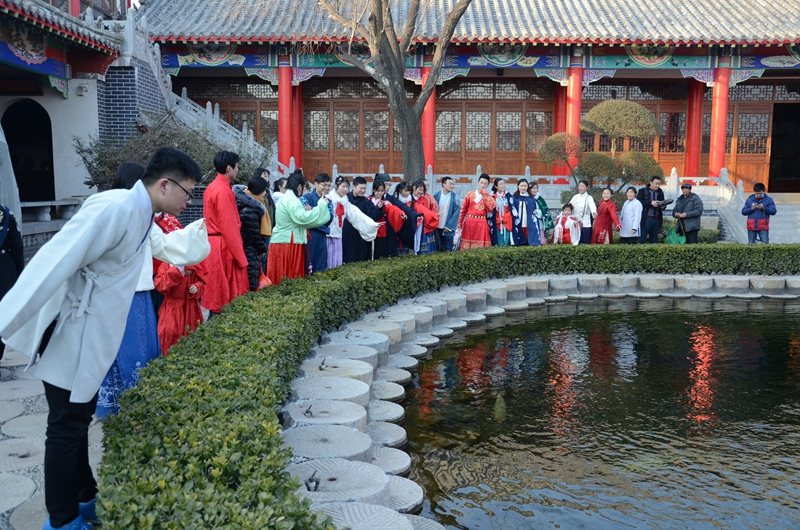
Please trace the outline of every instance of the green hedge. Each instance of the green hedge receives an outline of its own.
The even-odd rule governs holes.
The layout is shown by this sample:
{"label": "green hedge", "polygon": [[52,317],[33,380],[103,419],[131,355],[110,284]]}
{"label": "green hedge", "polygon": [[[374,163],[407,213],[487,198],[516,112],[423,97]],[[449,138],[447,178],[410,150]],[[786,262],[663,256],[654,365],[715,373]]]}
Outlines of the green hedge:
{"label": "green hedge", "polygon": [[137,387],[123,396],[121,414],[105,422],[105,454],[100,473],[100,508],[106,528],[169,529],[197,528],[234,529],[291,528],[300,529],[327,528],[327,522],[311,514],[306,503],[294,496],[295,484],[284,469],[289,457],[281,448],[280,427],[276,413],[298,368],[320,333],[401,298],[446,286],[498,277],[544,273],[645,273],[796,274],[800,268],[800,245],[716,245],[682,246],[655,245],[563,246],[496,248],[386,260],[342,267],[304,280],[287,281],[278,287],[240,298],[173,348],[171,356],[150,363]]}

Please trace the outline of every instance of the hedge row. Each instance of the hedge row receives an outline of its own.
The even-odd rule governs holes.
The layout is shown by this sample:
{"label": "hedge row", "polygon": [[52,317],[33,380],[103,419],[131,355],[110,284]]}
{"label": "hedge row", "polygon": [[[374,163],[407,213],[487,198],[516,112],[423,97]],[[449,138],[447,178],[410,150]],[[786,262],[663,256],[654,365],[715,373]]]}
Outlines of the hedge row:
{"label": "hedge row", "polygon": [[307,504],[294,495],[296,486],[285,470],[289,455],[281,449],[280,427],[276,413],[299,366],[321,333],[398,299],[445,286],[497,277],[543,273],[642,273],[796,274],[800,268],[800,246],[695,245],[691,246],[644,245],[640,246],[605,246],[496,248],[380,261],[342,267],[304,280],[294,280],[235,301],[225,311],[175,346],[171,356],[155,361],[144,371],[139,385],[122,398],[122,414],[105,422],[105,454],[100,473],[100,509],[107,528],[168,529],[196,528],[241,529],[285,528],[306,529],[330,527],[328,522],[310,514]]}

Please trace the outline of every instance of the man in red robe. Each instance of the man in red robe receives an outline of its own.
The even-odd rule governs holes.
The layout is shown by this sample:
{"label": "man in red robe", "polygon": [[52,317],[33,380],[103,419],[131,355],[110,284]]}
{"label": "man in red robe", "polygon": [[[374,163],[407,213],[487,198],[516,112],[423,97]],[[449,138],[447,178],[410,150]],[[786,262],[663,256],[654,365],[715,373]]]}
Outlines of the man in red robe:
{"label": "man in red robe", "polygon": [[207,275],[202,301],[203,306],[215,314],[220,312],[222,308],[235,298],[248,291],[247,263],[240,231],[241,226],[232,186],[239,170],[238,165],[239,157],[235,152],[221,151],[214,156],[214,166],[218,173],[215,179],[207,188],[204,194],[203,212],[207,224],[211,253],[204,263]]}

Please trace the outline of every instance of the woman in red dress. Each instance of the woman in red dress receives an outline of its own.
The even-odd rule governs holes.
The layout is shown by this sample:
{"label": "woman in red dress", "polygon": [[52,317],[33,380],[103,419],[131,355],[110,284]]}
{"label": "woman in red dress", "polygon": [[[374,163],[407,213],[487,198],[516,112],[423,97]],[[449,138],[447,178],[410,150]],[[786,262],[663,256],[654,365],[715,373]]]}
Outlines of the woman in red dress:
{"label": "woman in red dress", "polygon": [[482,174],[478,180],[478,188],[466,194],[462,202],[456,238],[460,240],[460,249],[480,248],[492,246],[486,216],[490,212],[495,209],[495,200],[487,191],[490,177],[486,174]]}
{"label": "woman in red dress", "polygon": [[602,192],[602,199],[597,207],[597,214],[593,226],[591,244],[609,244],[613,242],[612,227],[615,227],[618,231],[620,228],[620,224],[615,203],[611,200],[612,192],[610,188],[605,188]]}

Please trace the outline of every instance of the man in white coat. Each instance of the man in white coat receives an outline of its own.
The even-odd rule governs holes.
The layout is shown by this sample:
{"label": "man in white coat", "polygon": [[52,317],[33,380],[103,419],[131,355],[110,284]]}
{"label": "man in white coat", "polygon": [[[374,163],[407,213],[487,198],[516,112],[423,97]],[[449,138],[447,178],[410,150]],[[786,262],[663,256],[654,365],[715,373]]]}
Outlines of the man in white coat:
{"label": "man in white coat", "polygon": [[[97,399],[98,389],[120,346],[127,316],[144,261],[145,247],[149,245],[154,212],[164,212],[179,215],[191,198],[194,187],[201,177],[199,166],[184,152],[171,148],[161,148],[151,158],[144,176],[131,190],[113,190],[91,196],[72,219],[33,257],[15,285],[2,300],[3,312],[0,316],[0,335],[9,346],[29,356],[33,365],[40,350],[44,353],[31,371],[43,381],[49,409],[45,448],[45,500],[50,518],[42,529],[61,528],[80,530],[87,528],[84,519],[94,517],[94,500],[97,488],[88,460],[87,433]],[[43,340],[46,330],[56,323],[49,340]],[[170,259],[154,246],[153,256]]]}

